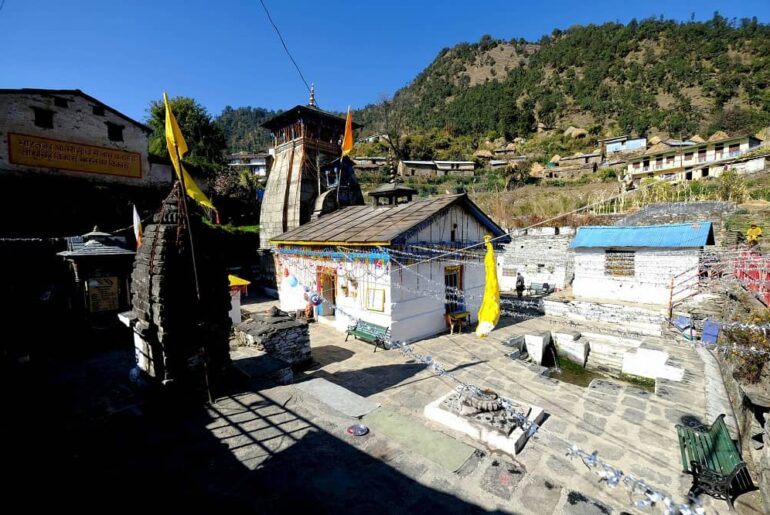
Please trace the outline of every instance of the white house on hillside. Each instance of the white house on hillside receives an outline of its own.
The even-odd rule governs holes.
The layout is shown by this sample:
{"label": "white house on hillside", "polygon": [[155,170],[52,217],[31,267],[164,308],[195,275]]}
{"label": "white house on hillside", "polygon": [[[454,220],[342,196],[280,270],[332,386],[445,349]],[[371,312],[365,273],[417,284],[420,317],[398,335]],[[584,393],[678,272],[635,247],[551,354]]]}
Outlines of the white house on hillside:
{"label": "white house on hillside", "polygon": [[574,271],[573,294],[576,299],[620,301],[644,304],[665,305],[671,301],[685,298],[695,293],[700,273],[700,251],[704,246],[715,244],[711,222],[700,223],[639,226],[580,227],[570,247],[574,252]]}

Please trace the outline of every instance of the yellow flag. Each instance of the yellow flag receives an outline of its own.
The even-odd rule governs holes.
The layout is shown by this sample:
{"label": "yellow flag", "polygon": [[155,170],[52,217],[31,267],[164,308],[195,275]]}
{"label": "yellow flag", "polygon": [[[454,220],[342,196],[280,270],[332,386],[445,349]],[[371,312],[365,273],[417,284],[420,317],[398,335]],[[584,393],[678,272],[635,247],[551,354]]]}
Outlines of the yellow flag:
{"label": "yellow flag", "polygon": [[183,176],[187,195],[202,206],[217,211],[213,204],[202,191],[197,184],[186,170],[179,159],[187,153],[188,149],[180,128],[168,102],[168,97],[164,91],[165,119],[165,135],[168,151],[177,176],[181,181]]}
{"label": "yellow flag", "polygon": [[346,121],[345,131],[342,144],[342,155],[345,156],[349,154],[353,148],[353,135],[352,118],[352,114],[349,107],[348,109]]}
{"label": "yellow flag", "polygon": [[493,247],[491,243],[491,236],[487,235],[484,237],[486,249],[486,254],[484,259],[485,275],[485,285],[483,299],[478,314],[478,325],[476,331],[477,336],[482,337],[487,337],[499,321],[500,313],[500,293]]}
{"label": "yellow flag", "polygon": [[170,107],[166,93],[164,91],[165,119],[165,135],[168,151],[178,177],[180,177],[180,164],[179,160],[188,150],[187,146],[176,119]]}

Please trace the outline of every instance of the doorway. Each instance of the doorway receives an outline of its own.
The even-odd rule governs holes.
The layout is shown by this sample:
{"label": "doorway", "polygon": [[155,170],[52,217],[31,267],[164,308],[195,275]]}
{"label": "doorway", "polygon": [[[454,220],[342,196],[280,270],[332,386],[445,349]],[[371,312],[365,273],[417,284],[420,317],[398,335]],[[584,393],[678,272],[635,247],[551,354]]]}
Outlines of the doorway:
{"label": "doorway", "polygon": [[318,308],[318,316],[330,317],[334,316],[334,306],[336,303],[337,273],[335,269],[321,268],[318,273],[318,278],[319,292],[324,300],[322,304]]}
{"label": "doorway", "polygon": [[462,273],[462,265],[446,266],[444,271],[445,289],[445,310],[447,314],[465,310],[465,306],[462,289],[463,288]]}

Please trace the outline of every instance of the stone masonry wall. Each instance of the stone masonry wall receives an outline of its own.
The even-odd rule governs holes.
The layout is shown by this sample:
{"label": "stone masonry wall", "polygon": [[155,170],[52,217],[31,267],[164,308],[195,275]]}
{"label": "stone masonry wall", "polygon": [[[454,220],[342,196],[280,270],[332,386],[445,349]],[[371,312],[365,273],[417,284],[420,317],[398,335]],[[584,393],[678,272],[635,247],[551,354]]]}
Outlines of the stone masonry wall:
{"label": "stone masonry wall", "polygon": [[525,286],[534,283],[546,283],[562,290],[568,285],[572,275],[574,256],[568,247],[574,236],[574,230],[571,226],[561,228],[539,228],[531,229],[523,233],[514,233],[511,243],[505,246],[505,250],[498,258],[498,267],[501,290],[515,290],[516,275],[519,271],[525,279]]}
{"label": "stone masonry wall", "polygon": [[306,363],[311,359],[310,350],[310,340],[307,321],[294,319],[277,311],[263,315],[254,314],[247,320],[236,326],[235,333],[239,345],[256,347],[269,355],[294,365]]}

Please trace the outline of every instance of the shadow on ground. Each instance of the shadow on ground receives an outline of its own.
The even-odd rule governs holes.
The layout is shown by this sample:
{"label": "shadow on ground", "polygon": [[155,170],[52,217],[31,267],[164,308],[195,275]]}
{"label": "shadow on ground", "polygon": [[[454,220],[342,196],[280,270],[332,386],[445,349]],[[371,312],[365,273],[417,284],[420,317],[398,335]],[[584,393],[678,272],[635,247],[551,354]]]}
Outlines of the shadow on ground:
{"label": "shadow on ground", "polygon": [[[483,509],[421,484],[345,441],[347,435],[332,435],[313,422],[265,393],[249,391],[248,385],[235,384],[209,408],[196,402],[140,394],[128,384],[128,371],[133,364],[131,349],[112,350],[92,356],[54,362],[33,362],[23,369],[4,370],[2,376],[6,415],[2,446],[7,490],[23,501],[28,511],[77,509],[80,513],[119,511],[189,513],[482,513]],[[386,375],[392,381],[415,374],[423,366],[405,365],[397,371],[368,370],[368,376]]]}

